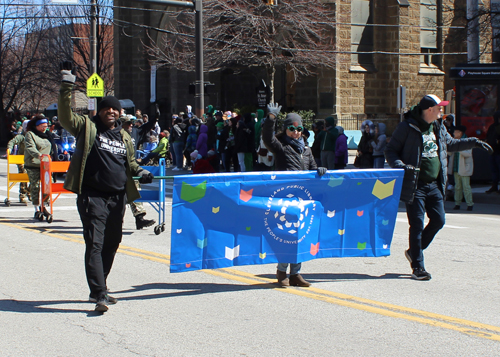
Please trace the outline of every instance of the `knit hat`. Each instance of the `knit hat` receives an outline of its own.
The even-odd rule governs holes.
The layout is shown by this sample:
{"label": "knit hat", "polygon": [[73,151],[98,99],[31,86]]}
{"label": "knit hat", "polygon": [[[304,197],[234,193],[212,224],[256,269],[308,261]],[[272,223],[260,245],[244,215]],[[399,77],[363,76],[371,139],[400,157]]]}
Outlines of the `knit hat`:
{"label": "knit hat", "polygon": [[98,114],[102,109],[108,108],[112,108],[121,111],[121,105],[119,101],[116,97],[112,96],[109,96],[105,97],[100,101],[98,105],[97,110]]}
{"label": "knit hat", "polygon": [[224,123],[222,122],[220,122],[216,124],[216,127],[220,129],[224,127]]}
{"label": "knit hat", "polygon": [[223,114],[223,113],[219,111],[215,113],[215,116],[221,116],[222,118]]}
{"label": "knit hat", "polygon": [[426,95],[421,99],[420,103],[419,103],[422,110],[426,110],[427,109],[438,105],[441,106],[447,106],[449,103],[449,101],[441,101],[441,99],[435,95],[430,94],[432,95]]}
{"label": "knit hat", "polygon": [[190,155],[191,159],[193,160],[197,159],[198,153],[197,149],[196,151],[195,149]]}
{"label": "knit hat", "polygon": [[299,114],[295,113],[288,113],[284,121],[284,126],[285,128],[292,125],[297,126],[302,126],[302,119]]}

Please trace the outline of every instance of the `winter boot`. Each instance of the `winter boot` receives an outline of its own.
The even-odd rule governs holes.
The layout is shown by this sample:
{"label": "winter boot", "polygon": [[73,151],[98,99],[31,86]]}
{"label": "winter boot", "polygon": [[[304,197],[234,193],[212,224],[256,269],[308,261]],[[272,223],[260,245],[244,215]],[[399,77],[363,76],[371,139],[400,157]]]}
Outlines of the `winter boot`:
{"label": "winter boot", "polygon": [[289,282],[291,286],[308,287],[312,284],[310,283],[303,278],[300,274],[296,274],[294,275],[290,275],[290,277]]}
{"label": "winter boot", "polygon": [[290,282],[287,276],[287,273],[279,270],[278,269],[276,275],[278,282],[278,283],[281,287],[285,287],[290,286]]}
{"label": "winter boot", "polygon": [[155,223],[155,221],[154,220],[150,220],[144,219],[145,213],[141,213],[135,217],[136,221],[136,229],[139,230],[143,228],[149,227],[154,225]]}

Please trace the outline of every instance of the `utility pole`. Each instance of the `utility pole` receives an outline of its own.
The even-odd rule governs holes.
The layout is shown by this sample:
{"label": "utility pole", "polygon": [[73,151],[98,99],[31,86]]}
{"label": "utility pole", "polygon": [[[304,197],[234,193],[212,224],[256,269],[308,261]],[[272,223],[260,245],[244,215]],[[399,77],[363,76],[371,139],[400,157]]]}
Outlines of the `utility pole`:
{"label": "utility pole", "polygon": [[195,113],[198,118],[202,118],[204,111],[204,70],[203,47],[203,15],[202,0],[195,0],[195,39],[196,43],[195,47],[196,67],[196,80],[195,109]]}
{"label": "utility pole", "polygon": [[195,85],[196,89],[195,98],[195,113],[197,117],[201,118],[204,112],[204,73],[203,50],[203,7],[202,0],[183,1],[167,0],[135,0],[142,3],[158,4],[166,6],[170,6],[194,8],[195,12],[195,46],[196,68],[196,78]]}
{"label": "utility pole", "polygon": [[479,39],[479,35],[478,0],[467,0],[467,18],[468,22],[467,31],[467,63],[479,63],[480,50]]}
{"label": "utility pole", "polygon": [[97,72],[97,5],[96,0],[91,0],[91,11],[90,18],[91,16],[90,41],[90,76]]}

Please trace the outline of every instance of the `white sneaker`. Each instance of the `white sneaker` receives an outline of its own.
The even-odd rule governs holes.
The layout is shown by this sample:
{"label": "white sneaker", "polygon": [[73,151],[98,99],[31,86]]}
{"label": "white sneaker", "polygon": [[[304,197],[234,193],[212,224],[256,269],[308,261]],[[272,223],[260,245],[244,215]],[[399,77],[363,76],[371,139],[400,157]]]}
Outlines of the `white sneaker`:
{"label": "white sneaker", "polygon": [[176,167],[171,170],[175,171],[179,171],[182,170],[177,167]]}

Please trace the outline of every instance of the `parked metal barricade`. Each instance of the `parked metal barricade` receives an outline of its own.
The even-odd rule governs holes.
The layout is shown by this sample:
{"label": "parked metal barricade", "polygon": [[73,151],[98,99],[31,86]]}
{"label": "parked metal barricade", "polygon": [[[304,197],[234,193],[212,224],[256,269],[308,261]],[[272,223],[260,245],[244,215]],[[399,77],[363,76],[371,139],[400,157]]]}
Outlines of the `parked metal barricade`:
{"label": "parked metal barricade", "polygon": [[[158,166],[143,166],[143,169],[147,170],[154,175],[154,179],[159,180],[158,189],[145,189],[141,188],[140,193],[142,197],[134,202],[145,202],[150,203],[153,208],[159,213],[158,224],[154,229],[155,234],[158,235],[165,230],[166,211],[165,194],[165,179],[173,179],[173,176],[166,176],[166,163],[164,158],[161,158]],[[139,177],[134,177],[134,179],[139,179]]]}
{"label": "parked metal barricade", "polygon": [[[43,211],[35,213],[36,217],[42,222],[45,216],[48,223],[52,223],[53,219],[53,205],[62,193],[69,194],[73,194],[73,193],[63,188],[63,183],[53,183],[53,174],[62,173],[66,173],[68,170],[70,162],[68,161],[52,161],[50,155],[42,155],[41,158],[40,172],[41,182],[41,204]],[[46,209],[45,202],[49,202],[49,210]]]}
{"label": "parked metal barricade", "polygon": [[9,166],[14,165],[24,165],[24,155],[11,155],[9,150],[7,150],[7,198],[5,198],[4,202],[6,206],[10,206],[11,203],[10,198],[10,190],[18,183],[29,183],[29,179],[27,173],[20,173],[16,172],[16,173],[10,171],[11,167]]}

